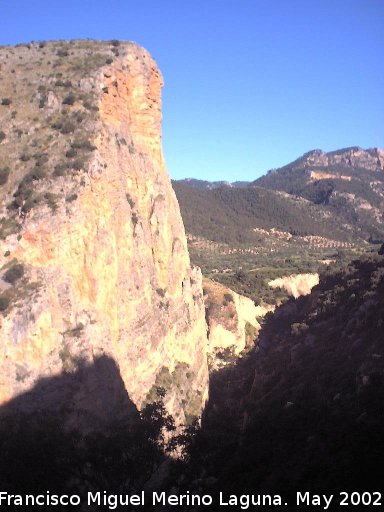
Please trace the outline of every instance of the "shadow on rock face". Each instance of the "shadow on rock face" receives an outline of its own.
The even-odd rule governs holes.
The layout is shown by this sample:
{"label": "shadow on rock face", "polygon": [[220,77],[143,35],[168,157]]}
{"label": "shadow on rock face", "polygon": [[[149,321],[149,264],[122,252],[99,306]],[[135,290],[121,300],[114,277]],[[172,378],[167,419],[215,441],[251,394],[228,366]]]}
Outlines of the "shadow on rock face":
{"label": "shadow on rock face", "polygon": [[[109,357],[103,356],[90,365],[79,360],[76,371],[41,380],[29,391],[15,398],[0,408],[0,489],[12,494],[65,493],[84,495],[89,491],[116,491],[128,493],[143,486],[166,459],[160,442],[166,414],[161,401],[154,403],[146,414],[139,412],[128,396],[115,361]],[[50,510],[49,506],[38,509]]]}
{"label": "shadow on rock face", "polygon": [[102,429],[110,422],[138,414],[135,406],[129,398],[118,368],[114,360],[106,356],[102,356],[90,364],[82,360],[76,361],[76,370],[72,372],[66,372],[54,377],[40,379],[31,390],[16,397],[0,409],[0,417],[21,413],[26,414],[56,413],[67,429],[77,429],[83,431]]}

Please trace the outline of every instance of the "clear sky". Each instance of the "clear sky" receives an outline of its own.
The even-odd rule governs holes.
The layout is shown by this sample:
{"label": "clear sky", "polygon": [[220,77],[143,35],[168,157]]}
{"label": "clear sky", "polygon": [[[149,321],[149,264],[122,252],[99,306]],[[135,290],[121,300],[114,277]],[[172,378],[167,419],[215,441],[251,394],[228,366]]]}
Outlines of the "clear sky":
{"label": "clear sky", "polygon": [[319,148],[327,151],[349,146],[384,147],[384,0],[64,0],[0,0],[0,44],[12,44],[34,40],[82,38],[132,40],[147,48],[156,60],[164,76],[163,103],[163,143],[168,170],[173,178],[193,177],[211,180],[252,180],[269,169],[284,165],[309,150]]}

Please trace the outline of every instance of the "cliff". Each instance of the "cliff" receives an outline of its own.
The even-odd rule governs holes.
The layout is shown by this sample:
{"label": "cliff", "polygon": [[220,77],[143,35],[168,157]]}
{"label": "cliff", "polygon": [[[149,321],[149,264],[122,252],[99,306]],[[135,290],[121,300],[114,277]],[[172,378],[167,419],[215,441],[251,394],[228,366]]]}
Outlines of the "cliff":
{"label": "cliff", "polygon": [[226,363],[231,362],[246,349],[250,349],[255,345],[260,327],[258,319],[268,311],[259,306],[255,306],[254,302],[248,298],[238,294],[232,290],[220,284],[209,279],[204,279],[204,297],[206,308],[206,317],[208,328],[208,352],[211,369],[216,369],[226,365]]}
{"label": "cliff", "polygon": [[[108,356],[116,362],[129,397],[138,408],[156,396],[155,389],[161,385],[166,388],[166,405],[179,422],[199,414],[207,397],[206,329],[200,270],[190,266],[186,240],[178,205],[165,168],[161,145],[161,74],[148,52],[133,43],[74,41],[35,44],[1,49],[2,88],[4,96],[0,110],[1,126],[7,127],[0,144],[0,158],[2,170],[0,236],[1,293],[0,298],[0,404],[29,389],[40,379],[75,371],[79,363],[91,365],[99,356]],[[93,400],[91,385],[85,397],[71,396],[73,409],[102,416],[104,411]],[[36,398],[36,408],[56,406],[54,388]],[[164,373],[170,374],[164,384]]]}

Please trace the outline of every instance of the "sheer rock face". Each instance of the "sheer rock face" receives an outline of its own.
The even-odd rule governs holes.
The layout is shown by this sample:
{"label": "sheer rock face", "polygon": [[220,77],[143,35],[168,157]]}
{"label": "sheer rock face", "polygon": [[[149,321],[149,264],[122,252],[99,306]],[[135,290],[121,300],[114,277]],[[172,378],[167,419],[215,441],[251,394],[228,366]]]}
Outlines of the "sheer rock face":
{"label": "sheer rock face", "polygon": [[[57,209],[54,214],[46,206],[36,207],[28,213],[18,236],[12,235],[1,241],[1,265],[15,258],[25,266],[26,292],[0,316],[1,327],[0,374],[0,402],[4,403],[33,386],[39,378],[75,371],[79,360],[89,364],[102,355],[110,356],[116,363],[129,396],[139,409],[159,382],[158,376],[165,366],[173,376],[175,368],[183,365],[191,375],[187,400],[182,397],[177,381],[169,383],[166,403],[179,422],[200,413],[207,397],[208,381],[206,350],[206,329],[200,269],[191,269],[184,230],[177,201],[164,165],[161,143],[161,98],[162,78],[154,61],[146,51],[133,44],[123,44],[116,59],[79,81],[79,86],[83,91],[94,90],[99,110],[94,120],[92,143],[96,148],[84,168],[71,178],[61,177],[48,181],[47,188],[59,196]],[[40,407],[52,400],[52,396],[42,397]],[[92,391],[86,399],[92,404]],[[9,254],[5,260],[2,256],[7,250]]]}

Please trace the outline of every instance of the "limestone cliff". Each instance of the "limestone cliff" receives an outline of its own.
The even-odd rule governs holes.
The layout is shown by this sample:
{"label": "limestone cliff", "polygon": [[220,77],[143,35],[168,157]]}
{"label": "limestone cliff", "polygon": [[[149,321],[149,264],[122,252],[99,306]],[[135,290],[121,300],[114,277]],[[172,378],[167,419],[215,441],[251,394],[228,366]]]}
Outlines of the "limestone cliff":
{"label": "limestone cliff", "polygon": [[260,327],[258,319],[266,313],[260,306],[255,306],[254,302],[248,298],[238,294],[232,290],[218,283],[208,279],[204,279],[204,296],[206,307],[206,315],[208,327],[208,351],[211,369],[216,369],[231,361],[247,348],[254,346]]}
{"label": "limestone cliff", "polygon": [[[153,397],[155,388],[163,383],[162,376],[168,371],[166,403],[179,422],[199,414],[207,397],[206,329],[200,269],[191,268],[181,216],[164,164],[161,145],[161,74],[148,52],[133,43],[104,43],[75,41],[1,49],[2,74],[6,77],[5,92],[13,105],[0,107],[1,125],[8,127],[0,145],[1,156],[7,176],[1,187],[0,252],[1,283],[0,308],[0,404],[33,387],[40,378],[75,371],[79,363],[91,364],[101,356],[110,356],[116,363],[129,396],[138,408]],[[102,415],[90,392],[81,403],[72,397],[74,410],[90,409]],[[37,409],[54,402],[55,388],[35,398]],[[188,386],[180,386],[180,367],[188,377]],[[29,66],[21,66],[17,57],[28,58]]]}

